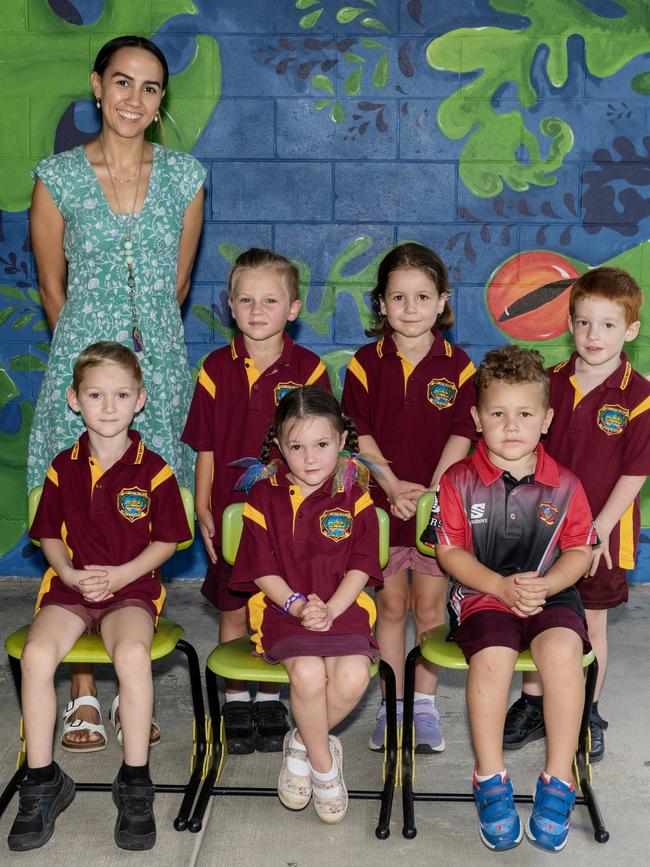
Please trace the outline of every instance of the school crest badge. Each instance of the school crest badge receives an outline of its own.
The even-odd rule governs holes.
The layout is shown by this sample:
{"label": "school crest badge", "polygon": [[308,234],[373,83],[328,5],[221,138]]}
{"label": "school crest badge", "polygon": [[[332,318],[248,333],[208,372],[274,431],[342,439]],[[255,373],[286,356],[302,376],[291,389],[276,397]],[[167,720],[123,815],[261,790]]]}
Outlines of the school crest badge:
{"label": "school crest badge", "polygon": [[275,405],[277,406],[281,400],[286,394],[295,389],[301,387],[301,383],[289,382],[284,382],[277,384],[274,390],[274,395]]}
{"label": "school crest badge", "polygon": [[629,410],[618,405],[604,405],[598,410],[597,423],[599,428],[608,436],[613,436],[621,434],[624,430],[627,424],[629,417]]}
{"label": "school crest badge", "polygon": [[560,511],[557,506],[551,503],[540,503],[537,508],[537,517],[546,524],[551,526],[557,523],[557,521],[560,515]]}
{"label": "school crest badge", "polygon": [[427,385],[427,399],[439,410],[445,409],[453,406],[457,392],[457,388],[455,384],[445,378],[440,379],[434,379]]}
{"label": "school crest badge", "polygon": [[150,499],[146,491],[137,487],[123,488],[119,493],[117,499],[117,507],[120,514],[130,522],[132,523],[147,516],[149,512],[150,503]]}
{"label": "school crest badge", "polygon": [[341,541],[347,538],[351,535],[352,521],[352,517],[351,513],[345,510],[334,509],[325,511],[320,517],[320,527],[322,535],[335,542]]}

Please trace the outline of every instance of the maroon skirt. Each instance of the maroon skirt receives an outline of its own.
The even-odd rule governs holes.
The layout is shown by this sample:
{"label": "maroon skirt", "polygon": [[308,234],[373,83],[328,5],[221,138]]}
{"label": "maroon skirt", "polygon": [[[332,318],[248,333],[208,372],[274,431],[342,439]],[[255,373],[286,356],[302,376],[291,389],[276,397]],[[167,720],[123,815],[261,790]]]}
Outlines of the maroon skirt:
{"label": "maroon skirt", "polygon": [[304,635],[290,635],[278,641],[265,651],[263,657],[268,663],[277,663],[288,658],[303,656],[330,657],[360,655],[367,656],[373,663],[379,659],[379,651],[364,635],[350,634],[329,635],[325,633],[317,633],[305,631]]}

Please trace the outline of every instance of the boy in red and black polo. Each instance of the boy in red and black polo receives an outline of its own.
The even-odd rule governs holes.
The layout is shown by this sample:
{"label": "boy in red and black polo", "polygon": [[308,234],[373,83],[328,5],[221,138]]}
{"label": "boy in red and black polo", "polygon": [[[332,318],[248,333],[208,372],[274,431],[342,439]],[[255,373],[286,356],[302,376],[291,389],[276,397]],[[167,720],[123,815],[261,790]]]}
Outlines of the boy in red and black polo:
{"label": "boy in red and black polo", "polygon": [[533,810],[525,828],[532,843],[554,852],[565,846],[575,795],[572,779],[572,762],[579,731],[584,697],[582,654],[589,646],[581,600],[573,585],[587,568],[596,536],[585,494],[577,478],[546,454],[538,439],[547,430],[554,412],[549,408],[549,383],[539,353],[510,346],[489,352],[476,374],[477,405],[472,411],[478,432],[484,434],[475,452],[442,475],[438,498],[424,540],[435,544],[438,558],[454,580],[450,603],[453,636],[468,660],[467,702],[476,757],[474,784],[481,840],[491,849],[507,849],[519,844],[524,833],[514,805],[512,786],[504,766],[502,740],[509,687],[517,653],[528,647],[546,687],[545,719],[549,734],[546,766],[539,779]]}
{"label": "boy in red and black polo", "polygon": [[53,834],[55,817],[74,799],[74,783],[52,759],[52,741],[56,717],[56,698],[53,679],[56,667],[83,633],[100,632],[120,682],[120,713],[124,734],[124,762],[112,786],[118,813],[114,836],[118,847],[129,849],[149,849],[155,844],[156,828],[153,813],[154,788],[149,775],[148,754],[153,702],[150,650],[155,624],[166,596],[160,582],[160,566],[174,553],[177,543],[191,536],[175,477],[162,458],[147,449],[129,425],[146,400],[140,367],[133,353],[121,344],[104,342],[87,347],[77,361],[67,399],[72,409],[82,414],[87,430],[75,445],[57,456],[49,469],[30,535],[39,540],[50,566],[41,583],[35,619],[29,631],[22,656],[22,699],[28,771],[20,790],[20,808],[7,840],[11,850],[26,850],[42,846]]}
{"label": "boy in red and black polo", "polygon": [[[607,667],[607,610],[628,601],[626,570],[634,568],[640,528],[639,492],[650,470],[650,383],[633,369],[622,349],[625,343],[637,337],[643,293],[632,277],[619,269],[603,267],[586,272],[571,288],[569,326],[574,336],[575,350],[571,358],[550,370],[551,396],[554,418],[545,446],[548,452],[579,475],[586,491],[601,545],[595,548],[590,568],[577,586],[585,609],[590,641],[598,659],[599,671],[591,722],[591,761],[598,761],[605,755],[603,730],[608,725],[600,716],[597,703]],[[509,711],[504,737],[506,748],[515,749],[544,734],[540,679],[526,675],[522,694]]]}
{"label": "boy in red and black polo", "polygon": [[[204,596],[221,611],[219,637],[220,643],[247,635],[246,597],[231,591],[228,586],[232,570],[221,556],[221,515],[227,504],[244,501],[245,493],[234,489],[242,470],[229,464],[244,457],[257,456],[280,399],[288,391],[300,385],[313,384],[331,389],[325,367],[317,355],[295,343],[285,331],[285,326],[297,318],[301,304],[298,298],[298,272],[289,260],[270,251],[253,248],[238,257],[229,277],[228,303],[240,331],[230,345],[215,351],[206,358],[201,368],[182,439],[197,451],[195,505],[197,517],[209,559],[208,568],[202,590]],[[280,752],[288,724],[285,705],[280,702],[277,686],[260,683],[254,706],[245,682],[227,679],[224,720],[229,753]]]}

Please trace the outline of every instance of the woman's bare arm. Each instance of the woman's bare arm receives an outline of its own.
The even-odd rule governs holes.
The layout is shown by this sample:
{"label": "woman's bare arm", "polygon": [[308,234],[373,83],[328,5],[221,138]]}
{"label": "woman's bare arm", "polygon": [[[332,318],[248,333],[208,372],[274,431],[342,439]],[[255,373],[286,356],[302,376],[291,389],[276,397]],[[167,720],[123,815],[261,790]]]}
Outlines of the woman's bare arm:
{"label": "woman's bare arm", "polygon": [[31,242],[37,266],[39,290],[44,311],[51,331],[55,329],[61,310],[66,302],[67,266],[63,247],[64,219],[54,202],[48,189],[38,178],[34,187],[30,214]]}
{"label": "woman's bare arm", "polygon": [[190,279],[200,237],[203,223],[204,188],[202,186],[185,210],[179,248],[177,278],[177,296],[179,307],[184,303],[190,288]]}

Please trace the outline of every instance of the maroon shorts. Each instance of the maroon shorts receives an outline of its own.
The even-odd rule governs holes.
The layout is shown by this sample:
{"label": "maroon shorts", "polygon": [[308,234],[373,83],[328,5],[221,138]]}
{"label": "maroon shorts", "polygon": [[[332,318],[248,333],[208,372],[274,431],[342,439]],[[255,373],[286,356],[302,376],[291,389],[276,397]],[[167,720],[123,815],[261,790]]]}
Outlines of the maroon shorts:
{"label": "maroon shorts", "polygon": [[613,608],[628,601],[628,587],[626,571],[618,566],[608,569],[602,557],[595,575],[583,578],[576,584],[576,588],[579,592],[583,604],[586,609],[597,610]]}
{"label": "maroon shorts", "polygon": [[474,654],[488,647],[499,646],[511,648],[519,652],[529,648],[533,640],[538,634],[555,627],[567,628],[577,633],[583,641],[583,652],[587,653],[591,649],[585,619],[578,613],[565,605],[549,605],[538,614],[528,618],[521,618],[512,613],[493,610],[477,611],[466,618],[454,632],[453,638],[461,649],[468,663]]}
{"label": "maroon shorts", "polygon": [[389,578],[394,575],[409,569],[427,575],[438,577],[446,577],[440,568],[436,557],[424,555],[418,551],[416,547],[397,546],[389,548],[389,560],[386,566],[383,570],[383,575],[384,579]]}
{"label": "maroon shorts", "polygon": [[246,606],[250,594],[235,593],[229,589],[229,583],[234,568],[223,559],[221,548],[214,546],[217,554],[217,563],[213,564],[209,561],[205,578],[200,591],[219,611],[227,611],[238,610]]}
{"label": "maroon shorts", "polygon": [[43,602],[43,608],[53,605],[64,609],[78,616],[85,624],[85,635],[101,634],[101,625],[104,618],[115,611],[128,607],[134,607],[143,609],[151,616],[155,627],[158,616],[155,606],[147,604],[143,599],[119,600],[102,608],[92,608],[82,604],[69,604],[57,602]]}

